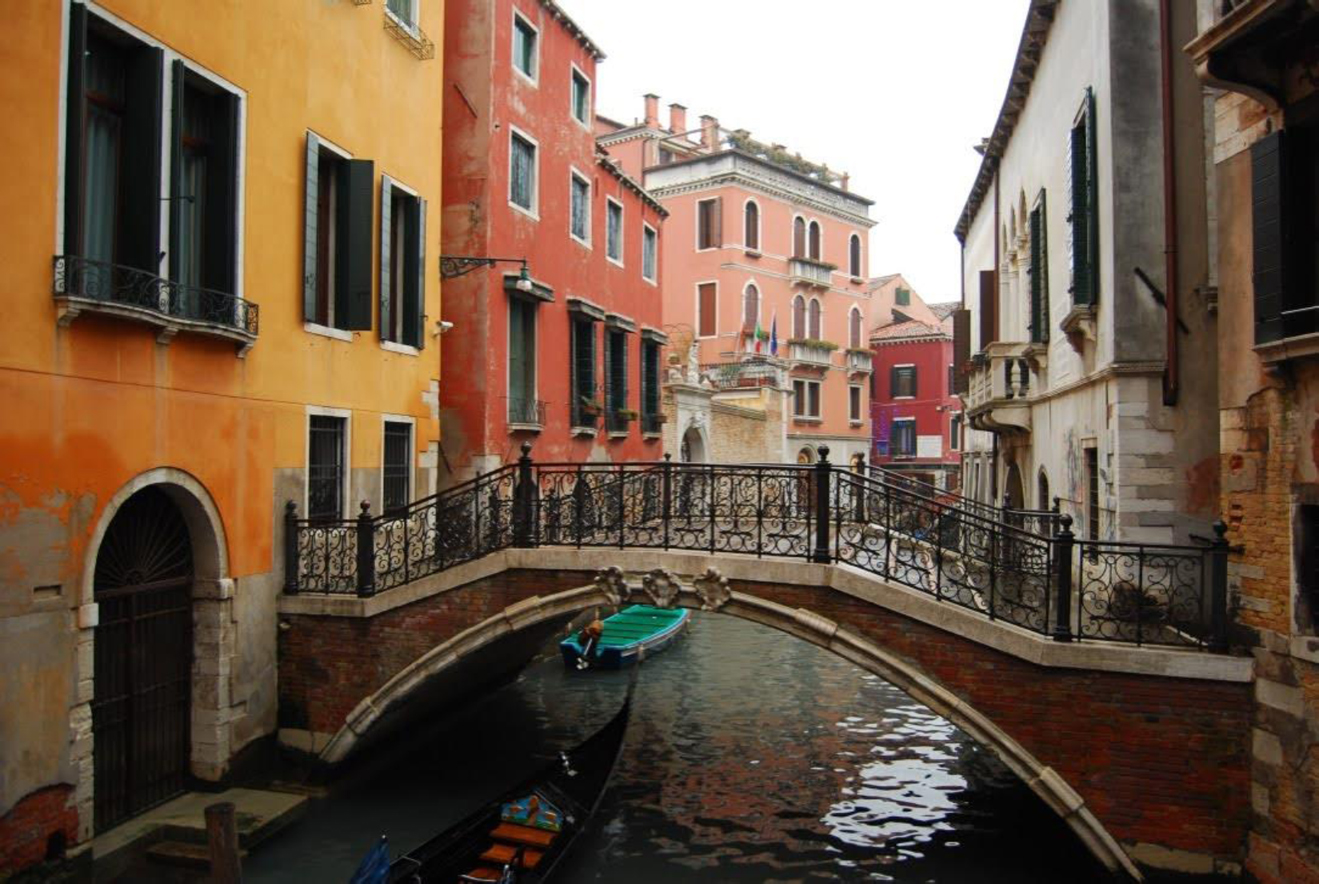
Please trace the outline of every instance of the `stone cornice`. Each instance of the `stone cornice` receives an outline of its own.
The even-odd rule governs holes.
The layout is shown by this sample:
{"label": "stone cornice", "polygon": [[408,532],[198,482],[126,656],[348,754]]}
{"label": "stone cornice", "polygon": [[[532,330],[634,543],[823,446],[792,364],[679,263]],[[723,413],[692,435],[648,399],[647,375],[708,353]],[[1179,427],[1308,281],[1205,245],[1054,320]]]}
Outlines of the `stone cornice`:
{"label": "stone cornice", "polygon": [[873,227],[877,223],[866,215],[847,212],[813,198],[802,190],[795,191],[775,186],[770,182],[754,178],[735,170],[696,181],[654,188],[649,191],[655,198],[662,200],[670,196],[675,196],[728,186],[738,186],[797,205],[809,206],[813,210],[840,220],[866,228]]}

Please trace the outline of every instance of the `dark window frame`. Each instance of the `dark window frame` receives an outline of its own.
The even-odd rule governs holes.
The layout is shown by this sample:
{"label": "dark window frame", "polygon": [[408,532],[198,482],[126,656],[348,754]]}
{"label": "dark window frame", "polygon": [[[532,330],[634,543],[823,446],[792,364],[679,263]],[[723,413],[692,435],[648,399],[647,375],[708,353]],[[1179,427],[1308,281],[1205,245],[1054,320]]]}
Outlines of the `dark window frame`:
{"label": "dark window frame", "polygon": [[[916,421],[914,417],[906,417],[904,418],[895,418],[892,422],[890,428],[890,456],[897,457],[915,457],[917,452],[917,435]],[[904,445],[904,441],[910,443]]]}
{"label": "dark window frame", "polygon": [[414,424],[410,422],[391,420],[387,418],[383,421],[382,473],[382,510],[388,512],[406,508],[411,501],[413,478]]}
{"label": "dark window frame", "polygon": [[308,420],[308,455],[306,475],[307,511],[308,519],[332,521],[345,518],[345,511],[348,444],[348,417],[340,415],[310,414]]}
{"label": "dark window frame", "polygon": [[891,365],[890,372],[890,399],[909,398],[916,398],[918,390],[918,379],[917,366],[913,364]]}

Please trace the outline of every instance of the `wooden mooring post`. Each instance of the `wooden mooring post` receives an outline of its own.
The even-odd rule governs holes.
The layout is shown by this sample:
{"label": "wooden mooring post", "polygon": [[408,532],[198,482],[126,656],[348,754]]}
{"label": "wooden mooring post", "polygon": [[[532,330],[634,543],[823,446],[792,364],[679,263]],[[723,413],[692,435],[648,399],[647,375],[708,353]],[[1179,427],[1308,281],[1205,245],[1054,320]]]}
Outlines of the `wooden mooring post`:
{"label": "wooden mooring post", "polygon": [[211,869],[211,883],[216,884],[240,884],[242,876],[238,834],[235,817],[235,805],[231,802],[220,802],[206,807],[205,814]]}

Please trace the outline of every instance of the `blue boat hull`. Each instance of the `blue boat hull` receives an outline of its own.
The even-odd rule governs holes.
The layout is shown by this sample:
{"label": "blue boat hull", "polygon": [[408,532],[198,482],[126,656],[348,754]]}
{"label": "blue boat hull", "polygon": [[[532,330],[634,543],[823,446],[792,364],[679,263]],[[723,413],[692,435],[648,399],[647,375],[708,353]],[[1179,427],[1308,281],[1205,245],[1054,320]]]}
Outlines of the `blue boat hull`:
{"label": "blue boat hull", "polygon": [[[631,644],[606,647],[593,651],[588,661],[590,668],[612,670],[627,668],[635,664],[643,657],[648,657],[665,649],[683,634],[689,624],[690,612],[684,609],[680,618],[664,630]],[[566,666],[575,670],[585,650],[575,637],[560,642],[561,653]]]}

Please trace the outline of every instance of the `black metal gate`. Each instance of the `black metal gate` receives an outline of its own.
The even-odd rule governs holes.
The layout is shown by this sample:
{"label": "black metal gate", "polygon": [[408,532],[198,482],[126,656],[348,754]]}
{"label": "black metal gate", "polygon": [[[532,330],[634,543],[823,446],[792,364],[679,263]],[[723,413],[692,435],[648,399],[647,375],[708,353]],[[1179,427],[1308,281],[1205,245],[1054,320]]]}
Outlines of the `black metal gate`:
{"label": "black metal gate", "polygon": [[95,771],[95,826],[98,833],[183,791],[189,766],[192,635],[191,601],[193,568],[190,538],[179,509],[162,490],[147,487],[130,497],[111,521],[97,555],[94,586],[100,621],[96,630],[94,698],[92,703]]}

